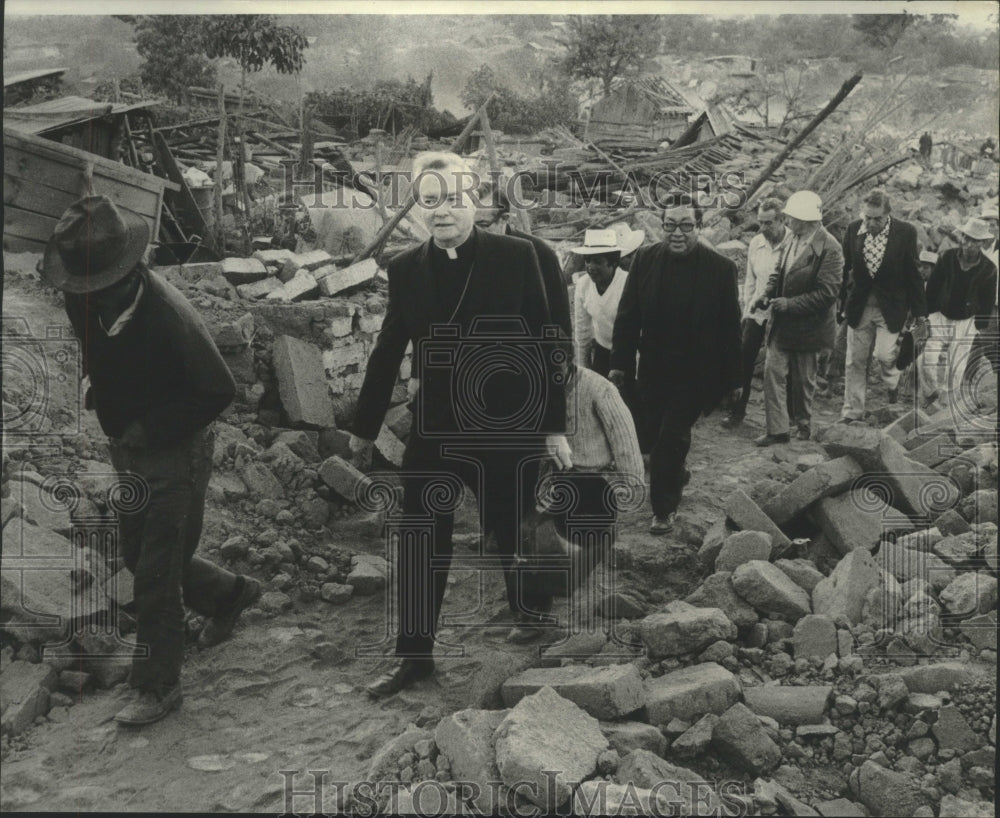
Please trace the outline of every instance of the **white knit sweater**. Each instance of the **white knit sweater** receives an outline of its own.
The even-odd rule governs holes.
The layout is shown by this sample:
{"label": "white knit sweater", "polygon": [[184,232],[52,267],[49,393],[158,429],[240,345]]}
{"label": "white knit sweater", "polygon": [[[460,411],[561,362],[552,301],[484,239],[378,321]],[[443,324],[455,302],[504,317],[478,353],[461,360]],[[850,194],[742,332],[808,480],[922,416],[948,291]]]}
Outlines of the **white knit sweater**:
{"label": "white knit sweater", "polygon": [[603,294],[598,293],[596,286],[588,274],[584,273],[575,280],[574,306],[575,316],[574,335],[577,365],[582,367],[586,365],[590,342],[594,340],[605,349],[611,350],[614,324],[628,272],[618,267],[610,284]]}

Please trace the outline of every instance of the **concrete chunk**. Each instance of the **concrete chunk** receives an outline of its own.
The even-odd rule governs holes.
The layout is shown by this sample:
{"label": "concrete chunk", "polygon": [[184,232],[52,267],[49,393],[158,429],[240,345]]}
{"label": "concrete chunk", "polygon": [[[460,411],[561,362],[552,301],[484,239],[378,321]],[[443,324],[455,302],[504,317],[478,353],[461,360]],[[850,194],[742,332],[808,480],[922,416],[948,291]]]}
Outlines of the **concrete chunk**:
{"label": "concrete chunk", "polygon": [[901,444],[887,436],[880,441],[879,451],[883,467],[879,475],[887,481],[892,490],[892,505],[910,515],[932,519],[946,510],[955,506],[960,498],[960,493],[953,481],[924,465],[909,459],[906,451]]}
{"label": "concrete chunk", "polygon": [[441,719],[435,730],[434,739],[439,750],[450,761],[452,775],[455,780],[473,782],[480,787],[480,794],[474,804],[484,814],[491,814],[499,804],[493,804],[495,789],[490,783],[501,780],[494,758],[494,733],[509,711],[505,710],[495,711],[476,709],[466,709],[451,714]]}
{"label": "concrete chunk", "polygon": [[863,473],[859,464],[852,457],[844,456],[827,461],[809,470],[797,478],[776,496],[766,503],[763,510],[779,526],[786,525],[814,503],[827,497],[839,494],[849,488],[856,479]]}
{"label": "concrete chunk", "polygon": [[520,701],[505,717],[494,734],[496,762],[503,782],[508,786],[527,781],[530,786],[520,785],[520,793],[550,813],[569,800],[574,788],[596,771],[598,755],[609,746],[600,730],[598,721],[571,702],[546,687]]}
{"label": "concrete chunk", "polygon": [[647,750],[659,756],[663,756],[666,751],[666,739],[660,730],[654,726],[643,722],[631,721],[616,721],[614,722],[601,722],[600,728],[609,741],[611,747],[623,757],[633,750],[638,749]]}
{"label": "concrete chunk", "polygon": [[324,250],[318,249],[305,253],[298,254],[294,256],[294,263],[298,269],[303,269],[311,271],[330,264],[333,262],[332,256]]}
{"label": "concrete chunk", "polygon": [[869,760],[850,773],[849,780],[850,790],[874,816],[882,816],[915,815],[918,808],[930,805],[927,796],[921,789],[919,781],[903,773],[888,769]]}
{"label": "concrete chunk", "polygon": [[970,571],[957,575],[940,593],[939,598],[944,607],[954,616],[964,618],[987,613],[995,608],[997,604],[998,586],[997,579],[982,572]]}
{"label": "concrete chunk", "polygon": [[740,530],[759,531],[765,532],[771,536],[772,548],[776,555],[780,555],[791,545],[791,541],[745,492],[738,490],[728,497],[725,506],[726,517]]}
{"label": "concrete chunk", "polygon": [[15,516],[3,529],[3,559],[0,565],[0,609],[3,613],[3,630],[23,641],[42,639],[57,641],[70,625],[70,619],[74,612],[72,571],[75,567],[71,541],[56,533]]}
{"label": "concrete chunk", "polygon": [[793,725],[819,724],[823,722],[827,703],[833,688],[829,686],[808,685],[804,686],[780,685],[768,684],[744,689],[744,699],[748,707],[756,714],[773,718],[780,724]]}
{"label": "concrete chunk", "polygon": [[751,560],[769,560],[771,552],[771,536],[763,532],[751,531],[740,531],[728,537],[723,544],[715,563],[715,571],[721,571],[732,572],[740,565]]}
{"label": "concrete chunk", "polygon": [[375,448],[383,458],[398,468],[402,466],[403,458],[405,451],[405,446],[393,432],[385,425],[383,424],[375,441]]}
{"label": "concrete chunk", "polygon": [[756,715],[742,703],[736,703],[722,714],[713,731],[713,746],[736,761],[742,767],[755,774],[764,773],[777,766],[781,759],[781,751],[764,729]]}
{"label": "concrete chunk", "polygon": [[879,452],[879,445],[883,436],[880,431],[869,426],[857,424],[833,424],[819,430],[814,439],[822,445],[831,458],[852,457],[865,472],[877,472],[883,470]]}
{"label": "concrete chunk", "polygon": [[879,583],[879,571],[874,559],[868,551],[860,549],[851,552],[841,559],[831,574],[815,586],[812,593],[813,612],[817,614],[824,614],[835,620],[839,615],[845,617],[853,624],[858,624],[861,620],[866,594]]}
{"label": "concrete chunk", "polygon": [[[654,812],[645,814],[662,815],[718,815],[719,804],[712,784],[706,781],[697,773],[689,769],[676,765],[645,750],[636,750],[622,758],[614,777],[618,784],[657,791],[672,806],[665,812]],[[610,815],[623,814],[618,812],[606,812]]]}
{"label": "concrete chunk", "polygon": [[877,564],[885,571],[892,574],[900,583],[905,583],[913,579],[926,579],[934,589],[939,591],[945,588],[957,575],[954,569],[934,554],[909,549],[896,543],[885,542],[881,547],[877,559]]}
{"label": "concrete chunk", "polygon": [[273,350],[274,365],[282,404],[289,419],[293,423],[323,428],[335,426],[333,409],[319,348],[289,335],[284,335],[276,339]]}
{"label": "concrete chunk", "polygon": [[832,653],[837,653],[837,628],[832,619],[825,615],[813,614],[803,617],[795,626],[792,638],[795,658],[815,658],[824,659]]}
{"label": "concrete chunk", "polygon": [[672,613],[658,613],[649,615],[638,623],[640,637],[648,649],[651,659],[697,652],[716,641],[736,639],[737,629],[731,621],[719,608],[693,608]]}
{"label": "concrete chunk", "polygon": [[670,748],[671,753],[682,758],[689,758],[703,753],[710,745],[715,726],[720,716],[713,713],[707,713],[672,743]]}
{"label": "concrete chunk", "polygon": [[645,679],[647,706],[650,723],[656,725],[666,725],[675,717],[691,723],[707,713],[720,714],[740,698],[741,684],[736,676],[713,661],[685,667],[656,678]]}
{"label": "concrete chunk", "polygon": [[786,559],[777,560],[774,564],[781,570],[797,585],[810,593],[824,577],[812,561],[804,558],[797,558],[792,560]]}
{"label": "concrete chunk", "polygon": [[322,276],[317,275],[321,292],[326,296],[334,296],[349,289],[369,283],[376,275],[378,270],[378,265],[374,258],[369,258],[340,270],[334,269]]}
{"label": "concrete chunk", "polygon": [[386,415],[384,423],[392,432],[396,437],[402,440],[406,439],[410,432],[412,425],[413,415],[407,403],[402,403],[389,409]]}
{"label": "concrete chunk", "polygon": [[325,460],[320,467],[319,472],[320,478],[342,498],[355,503],[359,484],[366,479],[364,474],[358,470],[350,463],[337,455],[333,455]]}
{"label": "concrete chunk", "polygon": [[282,282],[276,277],[270,276],[250,284],[237,285],[237,292],[242,298],[247,299],[255,300],[267,297],[268,295],[282,287]]}
{"label": "concrete chunk", "polygon": [[739,596],[733,587],[731,572],[716,572],[706,578],[696,590],[685,598],[685,602],[700,608],[718,608],[739,628],[749,628],[760,619],[755,609]]}
{"label": "concrete chunk", "polygon": [[356,595],[372,595],[385,589],[387,578],[388,567],[385,559],[379,555],[357,554],[351,557],[351,570],[346,579],[346,584],[352,586]]}
{"label": "concrete chunk", "polygon": [[269,292],[266,296],[267,300],[294,302],[303,300],[319,292],[319,287],[314,277],[308,272],[304,270],[299,270],[279,288]]}
{"label": "concrete chunk", "polygon": [[983,673],[971,664],[955,661],[900,668],[894,672],[902,678],[911,693],[935,694],[940,691],[952,691],[962,685],[983,677]]}
{"label": "concrete chunk", "polygon": [[938,434],[915,448],[909,450],[907,456],[913,461],[928,467],[933,468],[950,459],[955,449],[955,445],[948,434]]}
{"label": "concrete chunk", "polygon": [[882,429],[883,434],[901,443],[906,439],[907,435],[915,429],[923,428],[930,420],[929,416],[919,409],[914,409],[907,412]]}
{"label": "concrete chunk", "polygon": [[49,695],[56,687],[58,680],[58,673],[52,666],[43,663],[37,664],[16,660],[5,667],[0,677],[0,733],[7,735],[18,735],[33,724],[35,718],[47,714],[49,707]]}
{"label": "concrete chunk", "polygon": [[253,258],[260,261],[270,270],[279,270],[283,268],[286,263],[294,263],[295,253],[288,249],[282,248],[280,249],[273,249],[259,250],[253,253]]}
{"label": "concrete chunk", "polygon": [[635,666],[631,664],[592,667],[574,665],[551,668],[532,668],[506,680],[502,686],[501,692],[505,703],[509,708],[525,697],[547,686],[564,698],[575,703],[586,712],[598,719],[615,719],[637,710],[645,704],[645,693],[642,680]]}
{"label": "concrete chunk", "polygon": [[779,568],[768,562],[756,560],[740,565],[732,575],[733,587],[740,596],[761,612],[775,615],[792,622],[811,612],[811,606],[808,594],[791,580]]}
{"label": "concrete chunk", "polygon": [[663,788],[656,792],[648,788],[637,787],[633,783],[621,784],[600,780],[583,781],[576,790],[573,797],[571,814],[575,816],[638,815],[672,815],[672,801],[662,792]]}
{"label": "concrete chunk", "polygon": [[239,258],[229,257],[221,260],[221,271],[226,280],[235,285],[249,284],[263,279],[268,276],[268,271],[263,262],[255,258]]}

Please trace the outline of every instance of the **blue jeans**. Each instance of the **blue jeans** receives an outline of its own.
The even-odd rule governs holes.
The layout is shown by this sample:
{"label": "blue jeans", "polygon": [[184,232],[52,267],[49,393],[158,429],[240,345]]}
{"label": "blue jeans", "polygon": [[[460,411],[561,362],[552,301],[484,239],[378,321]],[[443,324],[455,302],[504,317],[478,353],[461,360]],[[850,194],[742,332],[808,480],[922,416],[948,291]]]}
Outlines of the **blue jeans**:
{"label": "blue jeans", "polygon": [[148,657],[134,657],[130,684],[143,691],[160,691],[179,682],[185,644],[184,604],[203,616],[211,616],[230,599],[235,588],[235,575],[195,555],[202,529],[205,497],[213,465],[214,432],[209,426],[182,443],[163,449],[127,447],[110,440],[112,462],[117,470],[144,478],[149,495],[137,498],[136,510],[118,516],[119,544],[126,568],[133,574],[138,646],[148,648]]}

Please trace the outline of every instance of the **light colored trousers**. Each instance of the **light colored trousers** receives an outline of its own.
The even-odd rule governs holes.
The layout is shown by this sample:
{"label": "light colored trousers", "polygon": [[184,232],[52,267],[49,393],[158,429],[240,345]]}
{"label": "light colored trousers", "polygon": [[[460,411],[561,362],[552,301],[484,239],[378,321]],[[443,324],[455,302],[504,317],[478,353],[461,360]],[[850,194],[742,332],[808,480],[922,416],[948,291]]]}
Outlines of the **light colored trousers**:
{"label": "light colored trousers", "polygon": [[930,334],[920,359],[920,380],[921,392],[926,399],[936,391],[943,404],[950,395],[958,395],[976,336],[975,318],[954,320],[946,318],[940,311],[929,315]]}
{"label": "light colored trousers", "polygon": [[[771,340],[767,348],[764,372],[764,394],[767,433],[773,435],[789,433],[790,423],[788,408],[789,402],[797,416],[791,419],[800,428],[809,428],[811,417],[811,404],[816,385],[819,352],[798,352],[782,350]],[[792,392],[791,397],[785,392],[789,387]]]}
{"label": "light colored trousers", "polygon": [[887,389],[895,390],[898,386],[901,373],[895,366],[898,351],[897,344],[899,334],[889,330],[879,307],[873,300],[869,300],[863,311],[858,328],[847,328],[847,348],[845,374],[845,397],[841,417],[857,420],[862,419],[865,412],[868,364],[874,347],[874,356],[880,369],[881,378]]}

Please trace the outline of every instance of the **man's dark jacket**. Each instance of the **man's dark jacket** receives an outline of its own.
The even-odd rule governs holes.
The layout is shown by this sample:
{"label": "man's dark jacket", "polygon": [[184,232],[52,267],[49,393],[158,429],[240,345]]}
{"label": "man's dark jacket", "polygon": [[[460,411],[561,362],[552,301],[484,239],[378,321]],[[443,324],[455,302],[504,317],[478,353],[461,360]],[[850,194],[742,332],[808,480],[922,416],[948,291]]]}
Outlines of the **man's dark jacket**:
{"label": "man's dark jacket", "polygon": [[[503,380],[504,372],[481,381],[454,379],[455,371],[470,372],[456,356],[455,365],[443,364],[424,367],[422,358],[434,324],[450,324],[458,330],[454,342],[435,340],[435,347],[449,347],[474,357],[485,348],[471,332],[477,319],[490,318],[487,329],[510,325],[512,316],[523,318],[530,336],[542,339],[544,327],[553,327],[537,256],[531,243],[516,237],[496,235],[475,228],[475,256],[465,294],[453,316],[445,314],[437,300],[430,258],[430,240],[397,254],[388,264],[389,301],[379,336],[370,357],[358,401],[352,431],[362,439],[373,440],[379,433],[408,343],[413,343],[412,377],[420,379],[420,389],[413,402],[418,424],[428,422],[437,433],[462,432],[463,427],[445,428],[455,409],[456,384],[464,401],[486,400],[477,418],[508,417],[509,408],[521,400],[523,383],[513,378],[514,395],[500,395],[486,382]],[[555,365],[550,353],[559,341],[529,341],[492,334],[486,337],[502,339],[494,348],[504,350],[515,363],[522,352],[543,349],[545,370],[543,430],[555,434],[565,430],[565,389],[554,382]],[[498,361],[498,357],[484,350],[481,362]],[[481,367],[474,374],[483,375],[487,370]]]}
{"label": "man's dark jacket", "polygon": [[236,384],[199,313],[176,288],[151,271],[141,271],[144,290],[134,313],[119,335],[109,337],[101,328],[95,313],[87,313],[87,296],[66,296],[66,311],[81,345],[85,375],[89,375],[99,423],[108,437],[120,438],[132,423],[139,423],[151,448],[159,449],[181,443],[217,418],[235,396]]}
{"label": "man's dark jacket", "polygon": [[[988,326],[995,304],[997,288],[997,267],[982,253],[973,268],[964,275],[959,263],[961,248],[951,248],[940,255],[927,284],[927,305],[931,312],[940,312],[952,320],[962,320],[974,316],[976,329],[983,330]],[[956,303],[961,305],[957,313],[949,314]],[[955,287],[963,286],[964,292],[954,293]]]}
{"label": "man's dark jacket", "polygon": [[671,357],[665,337],[663,316],[659,314],[659,283],[661,275],[667,275],[668,254],[664,243],[639,248],[634,255],[619,306],[614,328],[610,368],[629,372],[635,370],[635,354],[639,353],[638,381],[655,387],[659,385],[669,390],[684,390],[696,397],[704,413],[710,412],[731,392],[741,386],[741,312],[739,303],[736,265],[724,256],[700,243],[691,252],[697,256],[692,260],[699,270],[696,290],[692,294],[693,325],[697,329],[689,347],[694,360],[687,361],[686,371],[698,373],[692,381],[685,383],[671,383]]}
{"label": "man's dark jacket", "polygon": [[538,257],[552,322],[560,326],[568,339],[572,339],[573,334],[567,285],[563,277],[557,254],[544,240],[532,235],[511,229],[508,225],[507,235],[527,240],[532,243]]}
{"label": "man's dark jacket", "polygon": [[849,282],[845,308],[846,319],[850,327],[857,329],[870,294],[874,293],[881,312],[890,331],[897,333],[901,331],[909,313],[915,317],[927,315],[924,286],[919,274],[917,233],[914,226],[892,217],[882,263],[877,271],[869,271],[864,256],[864,234],[859,235],[862,220],[853,221],[848,227],[843,242],[845,280]]}

